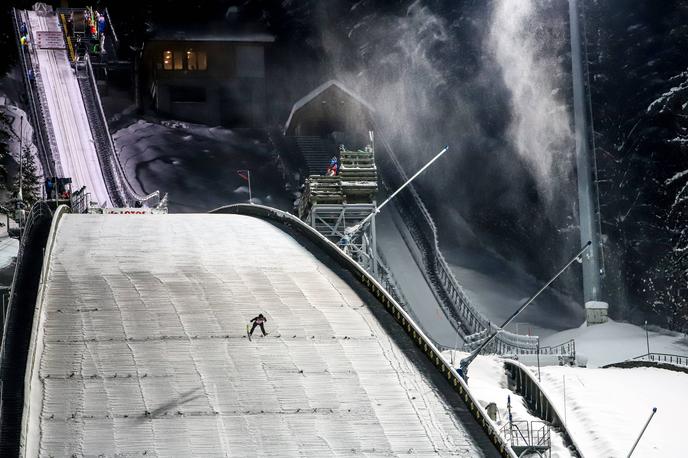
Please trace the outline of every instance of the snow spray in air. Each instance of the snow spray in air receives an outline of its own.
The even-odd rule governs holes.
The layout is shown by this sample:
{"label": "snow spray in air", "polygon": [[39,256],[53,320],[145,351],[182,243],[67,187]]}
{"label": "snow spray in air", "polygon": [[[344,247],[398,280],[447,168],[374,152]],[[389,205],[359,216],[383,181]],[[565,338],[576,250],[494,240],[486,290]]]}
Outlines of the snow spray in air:
{"label": "snow spray in air", "polygon": [[571,130],[571,120],[565,98],[559,89],[566,86],[565,60],[560,58],[567,43],[565,15],[558,20],[545,19],[541,13],[542,9],[551,6],[551,0],[501,0],[495,2],[486,46],[501,68],[504,82],[511,95],[511,121],[509,136],[515,150],[527,165],[536,181],[539,192],[547,204],[552,204],[561,181],[571,172],[573,138]]}

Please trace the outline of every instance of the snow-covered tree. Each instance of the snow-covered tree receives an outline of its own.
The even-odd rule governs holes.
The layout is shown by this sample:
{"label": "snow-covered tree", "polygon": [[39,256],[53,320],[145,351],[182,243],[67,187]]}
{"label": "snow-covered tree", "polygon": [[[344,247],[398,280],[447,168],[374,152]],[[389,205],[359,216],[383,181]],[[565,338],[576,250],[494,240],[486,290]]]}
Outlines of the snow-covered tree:
{"label": "snow-covered tree", "polygon": [[[29,147],[25,147],[22,152],[22,163],[21,184],[23,200],[26,202],[28,207],[32,206],[36,201],[40,199],[40,183],[36,163]],[[18,193],[20,185],[20,174],[18,173],[14,180],[12,189],[13,193]]]}
{"label": "snow-covered tree", "polygon": [[6,189],[7,172],[4,165],[5,159],[9,153],[9,143],[12,137],[12,134],[10,130],[10,120],[5,113],[0,112],[0,189]]}

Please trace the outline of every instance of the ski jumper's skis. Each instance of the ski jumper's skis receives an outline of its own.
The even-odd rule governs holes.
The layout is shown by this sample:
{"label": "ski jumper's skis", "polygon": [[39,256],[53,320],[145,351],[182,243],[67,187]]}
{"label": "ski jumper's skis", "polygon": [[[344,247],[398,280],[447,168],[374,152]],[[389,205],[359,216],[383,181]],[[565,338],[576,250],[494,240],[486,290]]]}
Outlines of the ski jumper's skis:
{"label": "ski jumper's skis", "polygon": [[249,340],[250,342],[251,340],[251,336],[250,331],[249,324],[246,325],[246,330],[247,336]]}

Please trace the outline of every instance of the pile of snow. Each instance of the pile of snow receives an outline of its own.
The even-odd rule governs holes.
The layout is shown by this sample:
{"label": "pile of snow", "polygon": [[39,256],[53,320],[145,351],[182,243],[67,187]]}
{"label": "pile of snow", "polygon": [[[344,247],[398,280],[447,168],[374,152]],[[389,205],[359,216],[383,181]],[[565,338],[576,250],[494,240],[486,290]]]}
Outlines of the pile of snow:
{"label": "pile of snow", "polygon": [[[630,359],[648,353],[646,334],[644,328],[627,323],[616,322],[610,319],[607,323],[590,326],[583,325],[579,327],[554,334],[542,339],[542,346],[555,345],[575,338],[576,351],[578,355],[584,355],[588,360],[588,367],[597,367]],[[662,330],[662,332],[648,331],[650,352],[683,355],[688,355],[688,346],[681,344],[682,334]]]}
{"label": "pile of snow", "polygon": [[292,199],[290,194],[285,192],[285,181],[275,159],[274,148],[265,132],[242,129],[233,130],[170,120],[152,120],[138,121],[115,132],[113,136],[127,178],[136,191],[144,195],[157,190],[169,193],[169,211],[174,212],[204,212],[224,205],[248,202],[247,182],[238,174],[236,170],[250,170],[253,203],[265,203],[287,211],[292,210]]}
{"label": "pile of snow", "polygon": [[[566,426],[585,457],[618,457],[627,455],[654,407],[658,409],[633,455],[637,457],[673,457],[686,456],[686,447],[683,435],[685,413],[688,409],[688,374],[655,368],[644,368],[622,369],[618,368],[598,369],[567,367],[543,367],[541,371],[541,386],[560,413],[566,412]],[[566,396],[566,405],[564,408],[564,384]]]}

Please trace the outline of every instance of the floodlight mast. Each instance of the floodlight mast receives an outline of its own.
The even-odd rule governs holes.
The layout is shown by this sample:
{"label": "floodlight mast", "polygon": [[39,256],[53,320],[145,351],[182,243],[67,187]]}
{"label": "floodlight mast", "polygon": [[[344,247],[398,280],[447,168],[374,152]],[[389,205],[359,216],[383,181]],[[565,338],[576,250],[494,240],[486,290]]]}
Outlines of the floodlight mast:
{"label": "floodlight mast", "polygon": [[592,242],[588,241],[576,255],[568,261],[564,267],[542,287],[521,306],[499,327],[474,350],[466,357],[461,360],[459,364],[458,372],[467,383],[468,380],[467,370],[470,364],[491,341],[531,303],[552,283],[574,262],[580,258],[587,249],[591,246]]}
{"label": "floodlight mast", "polygon": [[349,228],[345,228],[345,238],[351,239],[357,232],[363,228],[365,224],[369,222],[376,214],[400,192],[408,185],[419,175],[440,157],[448,151],[448,146],[446,146],[436,155],[401,186],[395,191],[381,204],[371,213],[359,223]]}

